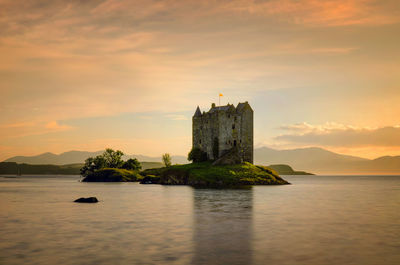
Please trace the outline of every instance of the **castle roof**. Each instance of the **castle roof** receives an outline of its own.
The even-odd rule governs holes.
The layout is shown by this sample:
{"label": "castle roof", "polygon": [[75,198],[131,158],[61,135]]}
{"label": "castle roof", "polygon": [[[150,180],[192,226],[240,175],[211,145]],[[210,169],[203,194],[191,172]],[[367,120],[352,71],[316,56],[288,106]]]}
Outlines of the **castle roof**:
{"label": "castle roof", "polygon": [[199,106],[197,106],[197,108],[195,112],[194,116],[201,116],[201,112]]}
{"label": "castle roof", "polygon": [[251,108],[248,102],[247,101],[243,103],[239,103],[236,108],[237,112],[242,112],[245,108],[247,105],[251,110]]}
{"label": "castle roof", "polygon": [[[235,109],[235,106],[232,104],[228,104],[224,106],[215,106],[215,104],[213,102],[211,109],[206,113],[212,113],[221,111],[226,112],[230,111],[231,112],[235,112],[235,111],[239,113],[244,111],[247,105],[251,110],[251,108],[248,102],[247,101],[243,103],[239,103]],[[194,115],[196,117],[201,116],[202,114],[199,107],[197,107],[197,108]]]}
{"label": "castle roof", "polygon": [[228,105],[224,106],[212,107],[209,112],[210,113],[212,113],[216,111],[226,111],[230,109],[231,107],[231,105]]}

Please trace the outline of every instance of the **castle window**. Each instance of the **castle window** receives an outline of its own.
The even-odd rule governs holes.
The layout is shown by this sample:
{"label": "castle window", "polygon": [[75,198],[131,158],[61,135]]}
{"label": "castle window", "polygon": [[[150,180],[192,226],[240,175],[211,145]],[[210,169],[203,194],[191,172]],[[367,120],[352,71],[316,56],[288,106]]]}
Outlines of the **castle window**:
{"label": "castle window", "polygon": [[240,138],[240,144],[242,142]]}
{"label": "castle window", "polygon": [[235,124],[232,124],[232,129],[235,129]]}
{"label": "castle window", "polygon": [[228,118],[230,118],[230,114],[228,114]]}
{"label": "castle window", "polygon": [[201,143],[201,138],[199,141],[200,145]]}
{"label": "castle window", "polygon": [[237,144],[237,141],[235,139],[234,141],[234,146],[238,145]]}

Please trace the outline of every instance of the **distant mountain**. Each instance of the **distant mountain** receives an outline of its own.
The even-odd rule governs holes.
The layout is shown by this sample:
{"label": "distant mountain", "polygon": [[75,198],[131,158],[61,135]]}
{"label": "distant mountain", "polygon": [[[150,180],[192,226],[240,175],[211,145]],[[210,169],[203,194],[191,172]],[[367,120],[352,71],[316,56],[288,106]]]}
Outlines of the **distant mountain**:
{"label": "distant mountain", "polygon": [[271,164],[288,164],[297,170],[301,170],[319,174],[400,174],[400,156],[387,156],[378,158],[373,160],[352,156],[338,154],[321,148],[305,148],[286,150],[277,150],[265,147],[255,149],[254,155],[256,164],[262,164],[266,165]]}
{"label": "distant mountain", "polygon": [[[305,148],[285,150],[278,150],[266,147],[263,147],[254,149],[255,164],[267,165],[276,164],[285,164],[289,165],[297,170],[311,172],[317,174],[400,174],[400,156],[386,156],[371,160],[358,157],[339,154],[320,148]],[[81,151],[70,151],[58,155],[51,153],[45,153],[35,156],[18,156],[7,159],[3,162],[12,162],[32,164],[48,164],[59,165],[83,163],[86,158],[100,154],[104,151],[91,152]],[[126,155],[123,159],[136,158],[142,162],[161,162],[161,157],[155,157],[140,155]],[[172,162],[180,164],[188,163],[186,157],[182,156],[172,156]]]}
{"label": "distant mountain", "polygon": [[[34,156],[17,156],[7,159],[2,162],[11,162],[33,164],[31,165],[43,164],[62,165],[69,164],[84,163],[85,159],[96,156],[102,153],[103,151],[90,152],[84,151],[68,151],[70,152],[65,152],[58,155],[53,153],[49,152]],[[135,158],[142,162],[162,162],[161,157],[153,157],[141,155],[124,155],[123,159]],[[186,157],[182,156],[172,156],[172,163],[188,163]]]}

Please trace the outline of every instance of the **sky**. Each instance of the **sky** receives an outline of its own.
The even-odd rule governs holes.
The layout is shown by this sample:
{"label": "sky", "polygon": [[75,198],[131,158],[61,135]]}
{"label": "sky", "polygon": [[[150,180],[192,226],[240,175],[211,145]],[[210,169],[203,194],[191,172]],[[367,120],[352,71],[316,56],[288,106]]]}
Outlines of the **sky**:
{"label": "sky", "polygon": [[131,154],[158,156],[166,152],[177,155],[186,155],[191,147],[191,118],[197,106],[206,112],[213,102],[218,103],[218,95],[222,92],[221,105],[249,101],[254,111],[255,146],[286,149],[316,146],[344,154],[373,158],[385,155],[400,155],[400,4],[398,0],[373,1],[369,0],[267,0],[215,0],[119,1],[115,0],[61,1],[38,1],[0,0],[0,161],[15,155],[34,155],[46,152],[60,153],[71,150],[97,151],[109,147]]}

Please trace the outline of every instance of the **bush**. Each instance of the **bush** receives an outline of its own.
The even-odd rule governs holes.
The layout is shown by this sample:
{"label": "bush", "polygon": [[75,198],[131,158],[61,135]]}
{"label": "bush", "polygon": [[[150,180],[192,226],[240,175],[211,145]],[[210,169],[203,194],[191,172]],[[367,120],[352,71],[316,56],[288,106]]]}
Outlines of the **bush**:
{"label": "bush", "polygon": [[90,157],[85,160],[85,164],[84,165],[80,170],[81,176],[85,177],[101,169],[106,168],[120,168],[124,165],[124,161],[122,160],[123,152],[119,151],[120,150],[115,151],[112,149],[107,148],[102,154],[95,157]]}
{"label": "bush", "polygon": [[171,162],[171,157],[169,153],[166,153],[162,155],[162,159],[164,164],[166,167],[170,167],[172,163]]}
{"label": "bush", "polygon": [[135,158],[133,159],[129,159],[125,162],[123,163],[122,167],[123,169],[132,170],[140,170],[142,168],[140,162]]}
{"label": "bush", "polygon": [[207,161],[208,160],[207,153],[200,149],[201,148],[195,147],[189,152],[188,156],[188,160],[191,161],[195,162],[195,163]]}
{"label": "bush", "polygon": [[112,168],[104,168],[102,169],[97,171],[93,173],[86,176],[82,181],[85,182],[126,182],[139,181],[142,177],[136,172],[131,170]]}

